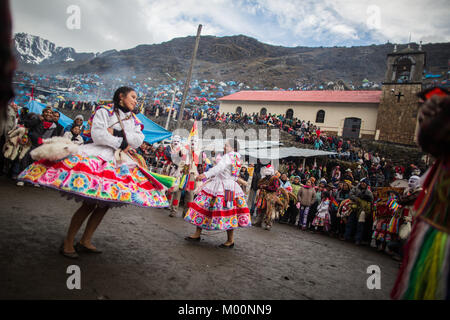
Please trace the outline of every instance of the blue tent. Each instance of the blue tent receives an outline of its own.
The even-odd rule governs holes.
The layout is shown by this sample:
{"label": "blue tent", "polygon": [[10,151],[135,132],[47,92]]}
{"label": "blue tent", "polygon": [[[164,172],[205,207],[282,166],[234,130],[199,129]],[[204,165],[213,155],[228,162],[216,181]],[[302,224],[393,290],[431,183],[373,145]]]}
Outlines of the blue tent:
{"label": "blue tent", "polygon": [[139,120],[143,123],[144,127],[143,132],[145,136],[144,142],[145,141],[150,144],[152,144],[169,138],[173,135],[172,134],[171,132],[166,130],[162,127],[152,121],[142,114],[138,114],[137,116]]}
{"label": "blue tent", "polygon": [[[38,102],[34,100],[33,100],[29,102],[28,102],[25,107],[29,108],[29,112],[38,113],[36,114],[41,114],[46,105]],[[73,123],[73,120],[65,115],[59,111],[60,113],[60,118],[58,122],[61,125],[65,128]]]}

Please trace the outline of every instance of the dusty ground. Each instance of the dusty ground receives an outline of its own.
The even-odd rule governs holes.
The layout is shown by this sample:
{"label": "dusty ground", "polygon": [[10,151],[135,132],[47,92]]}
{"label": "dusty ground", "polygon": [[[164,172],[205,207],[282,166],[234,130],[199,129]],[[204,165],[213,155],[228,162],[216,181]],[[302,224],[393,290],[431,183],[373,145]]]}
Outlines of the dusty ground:
{"label": "dusty ground", "polygon": [[[255,227],[237,230],[235,250],[225,250],[216,247],[225,240],[225,232],[206,232],[200,244],[187,243],[183,238],[193,231],[193,226],[183,221],[181,215],[171,219],[165,209],[143,209],[131,206],[110,211],[96,233],[94,244],[105,252],[100,255],[83,255],[79,260],[70,260],[58,254],[58,249],[69,223],[72,214],[78,207],[77,203],[63,199],[58,192],[30,186],[19,188],[11,181],[0,177],[0,299],[231,299],[388,299],[398,270],[398,263],[368,247],[360,247],[321,235],[302,232],[290,226],[275,224],[271,232]],[[81,268],[81,290],[68,290],[66,286],[66,268],[73,263]],[[366,284],[369,265],[378,265],[381,269],[381,290],[368,290]]]}

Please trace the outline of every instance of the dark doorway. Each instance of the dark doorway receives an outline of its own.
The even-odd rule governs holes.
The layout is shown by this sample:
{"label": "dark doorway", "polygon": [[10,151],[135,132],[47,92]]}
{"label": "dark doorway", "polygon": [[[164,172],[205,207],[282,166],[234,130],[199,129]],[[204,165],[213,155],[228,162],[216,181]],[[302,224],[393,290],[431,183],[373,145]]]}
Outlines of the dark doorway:
{"label": "dark doorway", "polygon": [[361,127],[361,119],[359,118],[346,118],[344,124],[343,133],[343,137],[346,138],[359,138],[360,131]]}
{"label": "dark doorway", "polygon": [[238,106],[236,110],[236,113],[240,115],[242,112],[242,107]]}
{"label": "dark doorway", "polygon": [[294,112],[293,109],[288,109],[286,113],[286,119],[293,119]]}
{"label": "dark doorway", "polygon": [[264,115],[264,117],[267,113],[267,109],[266,108],[262,108],[260,111],[260,115]]}

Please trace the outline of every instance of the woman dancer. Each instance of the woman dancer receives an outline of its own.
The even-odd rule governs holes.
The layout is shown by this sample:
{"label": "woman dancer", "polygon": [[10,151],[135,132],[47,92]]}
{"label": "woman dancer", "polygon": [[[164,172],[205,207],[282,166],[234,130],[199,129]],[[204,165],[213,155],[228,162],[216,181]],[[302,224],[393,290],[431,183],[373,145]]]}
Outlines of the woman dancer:
{"label": "woman dancer", "polygon": [[220,245],[221,248],[234,248],[234,229],[240,227],[251,227],[251,221],[250,214],[245,199],[245,195],[241,188],[237,182],[242,163],[238,152],[239,148],[238,141],[235,139],[226,141],[224,149],[224,155],[217,165],[205,173],[198,176],[197,180],[209,179],[203,186],[199,194],[193,202],[189,203],[189,208],[184,219],[196,226],[196,230],[194,234],[184,239],[191,241],[197,242],[201,240],[201,235],[202,229],[211,230],[226,230],[228,238],[226,242]]}
{"label": "woman dancer", "polygon": [[[122,87],[115,92],[113,100],[114,105],[108,106],[100,106],[90,119],[86,134],[91,136],[93,143],[77,147],[77,152],[58,161],[50,161],[45,158],[51,155],[40,156],[41,160],[34,163],[19,175],[20,180],[60,190],[79,201],[83,201],[82,205],[73,216],[67,234],[60,249],[60,253],[69,258],[78,258],[77,252],[101,253],[91,242],[93,235],[109,208],[129,204],[145,207],[168,207],[168,202],[164,194],[164,189],[163,185],[129,157],[143,142],[142,125],[132,111],[137,103],[137,94],[132,88]],[[77,233],[88,216],[90,216],[80,241],[74,246],[74,240]]]}

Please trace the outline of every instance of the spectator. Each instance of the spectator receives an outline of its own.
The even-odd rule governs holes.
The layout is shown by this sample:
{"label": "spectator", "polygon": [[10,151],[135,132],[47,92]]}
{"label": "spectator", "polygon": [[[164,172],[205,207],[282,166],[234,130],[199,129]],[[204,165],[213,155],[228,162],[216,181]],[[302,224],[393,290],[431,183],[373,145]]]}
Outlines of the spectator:
{"label": "spectator", "polygon": [[64,138],[66,138],[73,142],[74,143],[80,145],[84,144],[83,138],[81,136],[81,129],[79,126],[75,125],[74,125],[71,130],[72,131],[67,132],[64,134]]}
{"label": "spectator", "polygon": [[59,136],[63,136],[65,132],[65,130],[63,126],[59,124],[60,114],[58,111],[53,111],[53,120],[56,125],[56,135]]}

